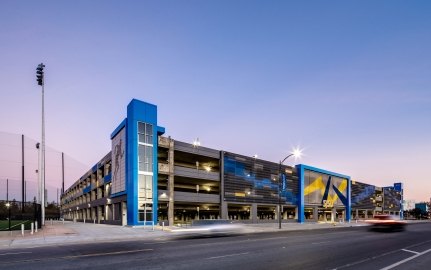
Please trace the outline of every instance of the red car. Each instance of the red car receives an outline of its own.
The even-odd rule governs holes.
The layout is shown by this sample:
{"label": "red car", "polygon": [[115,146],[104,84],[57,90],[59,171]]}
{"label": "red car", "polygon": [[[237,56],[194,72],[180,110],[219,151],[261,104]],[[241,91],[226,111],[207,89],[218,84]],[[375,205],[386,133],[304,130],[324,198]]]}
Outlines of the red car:
{"label": "red car", "polygon": [[404,231],[407,224],[405,221],[401,220],[398,216],[384,214],[382,215],[375,215],[373,219],[369,220],[366,221],[371,225],[370,230],[381,231]]}

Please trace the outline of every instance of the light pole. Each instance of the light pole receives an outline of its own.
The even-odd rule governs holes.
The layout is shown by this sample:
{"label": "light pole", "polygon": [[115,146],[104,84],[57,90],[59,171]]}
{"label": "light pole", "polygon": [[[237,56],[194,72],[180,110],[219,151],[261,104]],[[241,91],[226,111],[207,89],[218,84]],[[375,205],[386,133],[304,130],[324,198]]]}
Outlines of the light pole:
{"label": "light pole", "polygon": [[46,225],[45,224],[45,129],[44,106],[44,73],[43,68],[44,70],[45,65],[42,63],[37,66],[36,70],[36,74],[37,80],[39,86],[42,86],[42,131],[41,150],[41,154],[40,175],[41,183],[40,187],[41,191],[41,216],[42,226]]}
{"label": "light pole", "polygon": [[8,221],[9,231],[11,231],[11,205],[9,201],[7,201],[6,206],[8,209]]}
{"label": "light pole", "polygon": [[282,160],[279,162],[278,179],[278,190],[279,208],[278,218],[279,224],[279,229],[281,229],[282,212],[281,197],[281,188],[282,180],[281,182],[282,177],[281,168],[282,170],[282,165],[289,157],[294,156],[295,158],[299,158],[301,155],[302,154],[300,149],[294,149],[292,153],[287,156]]}
{"label": "light pole", "polygon": [[37,202],[40,203],[41,203],[41,176],[40,178],[41,173],[40,160],[41,156],[40,149],[40,144],[39,142],[35,145],[38,152],[38,169],[36,170],[38,181],[38,193]]}
{"label": "light pole", "polygon": [[8,189],[9,185],[8,184],[9,182],[7,178],[7,189],[6,187],[7,193],[6,199],[7,201],[6,206],[8,209],[8,220],[9,232],[11,229],[11,224],[10,217],[11,219],[10,205],[11,207],[9,200],[8,193]]}

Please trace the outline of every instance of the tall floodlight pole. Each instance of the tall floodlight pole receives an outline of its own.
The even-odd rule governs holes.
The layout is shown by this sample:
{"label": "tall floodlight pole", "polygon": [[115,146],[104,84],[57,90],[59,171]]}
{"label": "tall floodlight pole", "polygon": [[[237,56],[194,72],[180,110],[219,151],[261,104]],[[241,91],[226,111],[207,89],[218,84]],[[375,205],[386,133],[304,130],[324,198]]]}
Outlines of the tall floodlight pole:
{"label": "tall floodlight pole", "polygon": [[41,183],[40,170],[41,172],[40,161],[41,157],[40,150],[40,142],[36,143],[36,147],[38,152],[38,169],[36,171],[38,179],[38,193],[37,202],[40,203],[41,203]]}
{"label": "tall floodlight pole", "polygon": [[22,199],[21,208],[22,214],[24,211],[25,193],[25,171],[24,162],[25,164],[24,157],[24,136],[22,133],[22,145],[21,143],[22,149]]}
{"label": "tall floodlight pole", "polygon": [[302,154],[300,149],[295,149],[292,153],[287,156],[282,160],[281,159],[279,163],[278,174],[278,208],[279,206],[278,213],[279,229],[281,229],[281,224],[283,211],[282,210],[281,196],[282,186],[282,165],[289,157],[294,156],[295,158],[299,158],[301,155]]}
{"label": "tall floodlight pole", "polygon": [[41,214],[42,226],[46,225],[45,224],[45,129],[44,106],[44,73],[43,68],[44,70],[45,65],[42,63],[37,66],[36,71],[37,81],[39,86],[42,86],[42,129],[41,152],[41,169],[40,173],[41,185]]}

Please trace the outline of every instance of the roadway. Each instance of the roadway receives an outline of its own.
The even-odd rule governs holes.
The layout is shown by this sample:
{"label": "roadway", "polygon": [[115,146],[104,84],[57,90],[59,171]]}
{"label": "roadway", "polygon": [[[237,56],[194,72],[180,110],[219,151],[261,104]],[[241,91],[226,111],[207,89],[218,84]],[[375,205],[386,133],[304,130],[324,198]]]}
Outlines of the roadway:
{"label": "roadway", "polygon": [[389,233],[377,232],[369,232],[366,227],[351,227],[331,229],[321,229],[302,231],[287,231],[241,235],[237,236],[190,239],[175,239],[163,237],[157,239],[99,243],[91,243],[20,249],[0,250],[0,269],[146,269],[290,269],[428,269],[431,264],[431,223],[426,223],[410,224],[406,231]]}

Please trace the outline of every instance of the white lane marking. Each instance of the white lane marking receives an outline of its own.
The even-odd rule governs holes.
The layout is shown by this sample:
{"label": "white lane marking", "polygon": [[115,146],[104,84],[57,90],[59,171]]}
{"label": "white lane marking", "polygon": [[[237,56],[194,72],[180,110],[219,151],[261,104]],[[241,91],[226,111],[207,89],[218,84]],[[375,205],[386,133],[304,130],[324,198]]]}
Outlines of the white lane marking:
{"label": "white lane marking", "polygon": [[389,255],[399,252],[400,250],[397,250],[399,249],[384,253],[371,257],[366,258],[362,260],[357,261],[350,263],[349,263],[345,265],[334,268],[333,270],[341,269],[353,266],[359,264],[376,259]]}
{"label": "white lane marking", "polygon": [[419,252],[417,252],[410,250],[404,249],[400,249],[403,251],[412,253],[417,254],[419,254]]}
{"label": "white lane marking", "polygon": [[431,251],[431,249],[429,249],[425,251],[417,254],[413,256],[398,262],[381,269],[379,270],[388,270],[398,266],[406,262],[414,259]]}
{"label": "white lane marking", "polygon": [[3,263],[0,264],[1,265],[5,264],[24,263],[33,262],[48,261],[55,260],[70,259],[86,257],[104,256],[111,255],[115,255],[131,253],[135,253],[147,251],[153,251],[153,249],[140,249],[140,250],[120,251],[115,252],[101,253],[85,254],[68,256],[56,257],[41,258],[33,259],[10,261]]}
{"label": "white lane marking", "polygon": [[249,252],[244,252],[246,253],[229,254],[229,255],[218,256],[206,258],[207,259],[215,259],[227,257],[237,256],[249,254]]}
{"label": "white lane marking", "polygon": [[[349,267],[365,262],[383,257],[389,255],[393,254],[400,251],[399,249],[391,251],[381,254],[371,257],[366,258],[362,260],[357,261],[340,266],[337,267],[332,269],[333,270],[341,269]],[[426,244],[431,242],[431,240],[426,240],[428,241],[425,241],[418,243],[405,247],[405,249],[410,248],[416,247],[421,245]]]}
{"label": "white lane marking", "polygon": [[317,242],[311,243],[314,245],[323,244],[332,242],[330,241],[323,241],[321,242]]}
{"label": "white lane marking", "polygon": [[17,252],[15,253],[8,253],[0,254],[0,256],[11,255],[24,254],[29,253],[33,253],[31,252]]}
{"label": "white lane marking", "polygon": [[141,252],[148,251],[153,251],[153,249],[141,249],[137,250],[121,251],[114,252],[100,253],[87,254],[84,254],[72,256],[59,257],[62,258],[67,259],[72,258],[87,257],[102,256],[113,255],[124,254]]}

